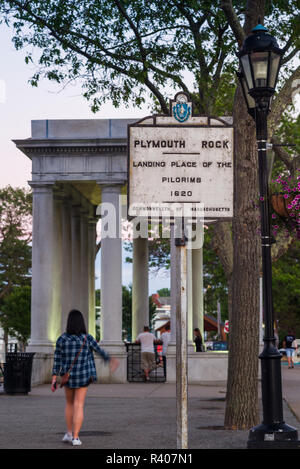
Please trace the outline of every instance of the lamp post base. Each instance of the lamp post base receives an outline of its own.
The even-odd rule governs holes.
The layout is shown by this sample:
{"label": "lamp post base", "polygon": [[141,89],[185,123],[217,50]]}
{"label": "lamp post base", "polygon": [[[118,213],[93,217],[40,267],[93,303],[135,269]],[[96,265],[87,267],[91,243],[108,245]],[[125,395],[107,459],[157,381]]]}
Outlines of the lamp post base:
{"label": "lamp post base", "polygon": [[247,448],[250,449],[300,449],[300,442],[298,439],[298,434],[297,429],[282,422],[283,423],[271,425],[262,424],[252,428],[249,434],[249,439],[247,443]]}

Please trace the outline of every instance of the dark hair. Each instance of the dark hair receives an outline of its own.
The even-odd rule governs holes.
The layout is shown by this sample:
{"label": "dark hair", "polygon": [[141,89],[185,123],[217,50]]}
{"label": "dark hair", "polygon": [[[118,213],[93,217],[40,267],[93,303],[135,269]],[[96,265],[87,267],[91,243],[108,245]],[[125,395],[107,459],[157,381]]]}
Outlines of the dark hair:
{"label": "dark hair", "polygon": [[199,328],[194,328],[194,332],[196,332],[196,336],[197,335],[201,337],[201,333]]}
{"label": "dark hair", "polygon": [[168,330],[166,331],[170,330],[170,325],[168,324],[165,325],[165,330]]}
{"label": "dark hair", "polygon": [[144,326],[144,331],[146,331],[144,332],[149,331],[149,326]]}
{"label": "dark hair", "polygon": [[75,309],[71,310],[68,316],[67,325],[66,330],[67,334],[74,335],[86,334],[86,328],[84,319],[82,313],[79,311]]}

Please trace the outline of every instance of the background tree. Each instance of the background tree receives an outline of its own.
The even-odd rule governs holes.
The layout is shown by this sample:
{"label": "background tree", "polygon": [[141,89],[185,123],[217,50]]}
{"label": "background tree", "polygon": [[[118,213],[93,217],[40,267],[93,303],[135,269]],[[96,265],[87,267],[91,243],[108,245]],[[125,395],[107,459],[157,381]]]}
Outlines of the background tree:
{"label": "background tree", "polygon": [[[280,341],[287,334],[289,329],[291,329],[295,332],[296,337],[300,337],[300,262],[299,258],[300,244],[299,240],[292,244],[288,252],[273,264],[273,276],[274,298],[274,306],[275,316],[278,321]],[[284,296],[282,293],[284,290]]]}
{"label": "background tree", "polygon": [[257,197],[257,158],[254,123],[247,113],[240,87],[235,84],[234,72],[237,62],[234,52],[257,23],[259,18],[278,39],[285,52],[280,91],[272,104],[272,113],[269,120],[271,138],[275,135],[284,109],[291,103],[294,81],[300,78],[300,67],[292,63],[299,49],[299,0],[284,1],[280,0],[200,0],[108,0],[89,2],[82,0],[7,0],[0,3],[1,18],[15,29],[14,43],[17,49],[25,47],[28,52],[25,61],[36,63],[36,71],[30,83],[35,87],[44,76],[63,85],[72,80],[81,80],[85,97],[91,100],[92,111],[97,111],[108,98],[117,107],[121,102],[138,106],[150,98],[156,109],[168,114],[168,99],[179,89],[190,93],[198,112],[204,114],[233,114],[235,126],[235,216],[232,224],[215,223],[213,242],[222,241],[216,246],[228,283],[228,306],[231,325],[231,343],[229,357],[225,426],[229,428],[248,428],[258,423],[258,358],[259,296],[260,248],[257,231],[259,222],[258,211],[253,202]]}
{"label": "background tree", "polygon": [[210,226],[205,232],[205,236],[203,252],[203,284],[205,293],[204,296],[204,309],[205,313],[214,315],[217,311],[217,302],[220,301],[222,320],[228,319],[228,284],[222,264],[215,250],[212,246],[213,229]]}
{"label": "background tree", "polygon": [[15,287],[10,294],[6,296],[3,302],[0,313],[0,321],[2,326],[10,336],[15,337],[21,344],[23,352],[25,350],[31,331],[30,327],[31,309],[31,287],[27,285]]}
{"label": "background tree", "polygon": [[[126,286],[122,285],[122,339],[130,342],[132,339],[132,285]],[[149,322],[151,325],[156,310],[156,306],[152,300],[152,296],[149,296]],[[101,303],[100,297],[101,299],[101,293],[99,289],[96,292],[96,303],[99,307]],[[100,328],[98,325],[97,334],[97,340],[100,340]]]}
{"label": "background tree", "polygon": [[123,339],[125,339],[129,342],[131,342],[132,338],[132,285],[128,286],[130,287],[122,286],[122,327],[124,336]]}
{"label": "background tree", "polygon": [[0,267],[0,301],[8,294],[9,294],[14,286],[29,284],[30,280],[29,270],[31,265],[31,251],[30,247],[31,237],[31,219],[32,203],[31,192],[24,189],[9,186],[0,190]]}
{"label": "background tree", "polygon": [[170,289],[166,287],[163,288],[158,290],[157,291],[157,292],[160,298],[161,297],[170,297],[171,293]]}
{"label": "background tree", "polygon": [[[166,271],[170,269],[170,237],[161,237],[161,231],[157,237],[153,237],[151,231],[149,231],[148,245],[149,253],[149,268],[155,272],[159,270],[166,270]],[[133,245],[131,241],[127,241],[123,244],[126,252],[132,253],[133,249]],[[126,262],[132,263],[132,257],[126,256]],[[160,230],[162,228],[160,224]]]}
{"label": "background tree", "polygon": [[[13,188],[9,186],[4,188],[0,189],[0,312],[2,310],[5,300],[13,291],[17,287],[29,286],[31,283],[31,275],[30,271],[31,267],[31,221],[32,199],[30,191],[20,188]],[[1,314],[0,321],[4,331],[4,340],[7,347],[8,335],[8,330]]]}

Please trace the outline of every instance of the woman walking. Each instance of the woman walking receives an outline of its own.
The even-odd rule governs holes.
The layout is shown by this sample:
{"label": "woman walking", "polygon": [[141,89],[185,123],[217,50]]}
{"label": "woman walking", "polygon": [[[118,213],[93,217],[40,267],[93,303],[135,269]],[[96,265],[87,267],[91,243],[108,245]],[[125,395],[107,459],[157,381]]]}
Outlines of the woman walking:
{"label": "woman walking", "polygon": [[118,360],[108,355],[104,350],[100,348],[93,336],[87,333],[83,316],[81,312],[77,310],[73,310],[69,313],[66,331],[57,339],[52,374],[52,383],[51,390],[54,392],[57,386],[57,375],[62,376],[69,372],[69,378],[64,386],[66,399],[65,416],[67,428],[67,432],[64,436],[62,441],[70,443],[75,446],[82,444],[79,438],[79,432],[83,422],[84,416],[84,406],[88,385],[97,379],[95,363],[92,350],[99,354],[109,365],[111,372],[115,371],[119,364]]}

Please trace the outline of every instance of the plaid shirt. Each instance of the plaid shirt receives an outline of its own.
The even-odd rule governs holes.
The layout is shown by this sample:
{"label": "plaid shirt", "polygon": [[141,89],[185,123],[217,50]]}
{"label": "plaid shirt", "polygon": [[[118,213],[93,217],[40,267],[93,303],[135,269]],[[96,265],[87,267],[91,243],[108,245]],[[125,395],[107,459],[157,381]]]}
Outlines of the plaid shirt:
{"label": "plaid shirt", "polygon": [[[77,388],[85,386],[91,378],[95,381],[97,380],[96,370],[93,353],[93,350],[103,358],[105,362],[109,361],[110,357],[104,350],[100,348],[93,336],[88,334],[86,341],[71,371],[68,383],[68,387],[73,388]],[[70,335],[64,332],[58,339],[56,343],[56,347],[54,355],[54,361],[52,375],[59,375],[61,376],[67,372],[70,368],[81,347],[85,337],[85,334],[75,335]]]}

